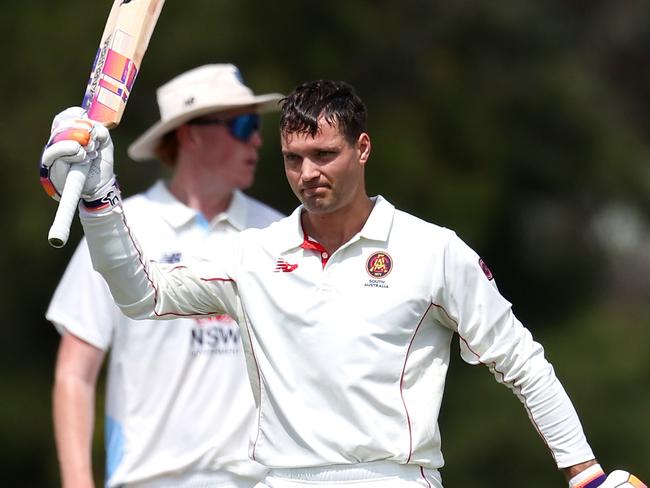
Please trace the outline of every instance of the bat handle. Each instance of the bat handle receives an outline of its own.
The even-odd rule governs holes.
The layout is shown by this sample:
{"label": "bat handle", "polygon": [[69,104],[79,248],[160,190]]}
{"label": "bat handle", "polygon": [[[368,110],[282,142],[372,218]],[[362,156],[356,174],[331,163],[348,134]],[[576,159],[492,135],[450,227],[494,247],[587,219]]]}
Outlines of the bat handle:
{"label": "bat handle", "polygon": [[59,248],[64,247],[69,237],[70,227],[73,219],[77,210],[79,200],[86,178],[90,164],[83,164],[81,165],[72,165],[67,175],[64,187],[53,222],[48,233],[48,241],[52,247]]}

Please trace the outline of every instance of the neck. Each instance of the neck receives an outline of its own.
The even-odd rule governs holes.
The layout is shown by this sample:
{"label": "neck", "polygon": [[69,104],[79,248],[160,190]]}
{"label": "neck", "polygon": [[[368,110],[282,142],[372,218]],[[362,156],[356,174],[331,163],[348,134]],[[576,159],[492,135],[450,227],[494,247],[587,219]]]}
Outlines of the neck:
{"label": "neck", "polygon": [[364,195],[363,199],[354,204],[338,210],[334,212],[321,214],[305,211],[302,216],[302,224],[307,234],[318,242],[331,254],[347,242],[363,228],[372,210],[373,203],[368,197]]}
{"label": "neck", "polygon": [[182,170],[180,165],[175,171],[169,185],[170,192],[181,202],[187,206],[199,212],[208,220],[210,220],[222,212],[226,211],[231,202],[233,194],[233,189],[214,178],[207,178],[202,175],[192,171]]}

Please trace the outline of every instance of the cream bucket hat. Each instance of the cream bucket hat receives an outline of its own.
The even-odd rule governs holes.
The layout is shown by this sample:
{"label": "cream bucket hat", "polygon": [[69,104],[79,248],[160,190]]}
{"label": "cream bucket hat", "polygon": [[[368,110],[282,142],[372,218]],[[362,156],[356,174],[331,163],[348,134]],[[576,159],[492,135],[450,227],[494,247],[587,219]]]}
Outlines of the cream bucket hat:
{"label": "cream bucket hat", "polygon": [[205,114],[247,106],[253,106],[255,112],[262,113],[279,109],[279,101],[284,95],[275,93],[256,96],[243,82],[238,68],[232,64],[209,64],[191,70],[179,75],[160,87],[156,92],[160,115],[160,120],[147,130],[128,147],[128,155],[135,160],[155,159],[155,150],[164,135],[188,121]]}

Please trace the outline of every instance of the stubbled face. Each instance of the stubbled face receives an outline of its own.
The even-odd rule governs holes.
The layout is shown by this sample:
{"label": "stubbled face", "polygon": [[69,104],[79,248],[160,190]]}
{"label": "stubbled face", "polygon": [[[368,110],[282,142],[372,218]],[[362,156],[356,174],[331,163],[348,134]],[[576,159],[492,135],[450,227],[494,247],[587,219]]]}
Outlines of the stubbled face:
{"label": "stubbled face", "polygon": [[[193,158],[193,164],[200,165],[205,177],[214,181],[218,181],[231,189],[246,189],[251,187],[254,182],[256,168],[262,143],[262,139],[259,131],[255,131],[247,141],[241,141],[232,136],[228,127],[224,125],[192,125],[191,129],[199,144]],[[235,116],[252,112],[245,108],[206,115],[202,117],[228,120]]]}
{"label": "stubbled face", "polygon": [[336,125],[331,125],[321,117],[319,121],[319,130],[313,138],[310,134],[297,133],[281,134],[281,144],[286,176],[290,186],[307,211],[317,214],[332,213],[350,206],[365,197],[364,166],[370,153],[370,142],[367,134],[361,134],[355,144],[351,145],[339,131]]}

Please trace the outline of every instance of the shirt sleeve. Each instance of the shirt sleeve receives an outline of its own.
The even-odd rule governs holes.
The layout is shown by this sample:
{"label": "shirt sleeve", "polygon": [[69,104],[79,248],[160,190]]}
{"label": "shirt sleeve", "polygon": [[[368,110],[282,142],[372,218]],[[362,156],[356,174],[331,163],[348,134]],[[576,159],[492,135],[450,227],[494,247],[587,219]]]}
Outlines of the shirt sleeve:
{"label": "shirt sleeve", "polygon": [[219,260],[196,259],[174,264],[163,264],[150,260],[139,245],[133,230],[129,228],[122,206],[116,206],[109,210],[97,213],[80,210],[80,217],[88,243],[93,267],[104,277],[116,304],[127,317],[138,319],[170,319],[182,317],[201,317],[226,313],[237,318],[239,310],[235,281],[231,271],[234,260],[236,245],[237,238],[232,238],[233,246],[221,246]]}
{"label": "shirt sleeve", "polygon": [[532,335],[514,315],[510,303],[499,293],[490,270],[473,250],[453,233],[445,250],[444,261],[444,303],[452,326],[459,335],[463,360],[471,364],[484,364],[493,373],[497,381],[504,384],[514,392],[523,404],[531,421],[551,452],[559,468],[571,466],[594,458],[573,405],[557,377],[551,364],[545,359],[543,347],[533,339]]}
{"label": "shirt sleeve", "polygon": [[46,312],[46,317],[57,329],[61,333],[67,331],[98,348],[105,351],[109,348],[113,338],[115,317],[120,312],[115,306],[112,297],[104,280],[92,267],[86,241],[82,239],[76,249],[54,293]]}

